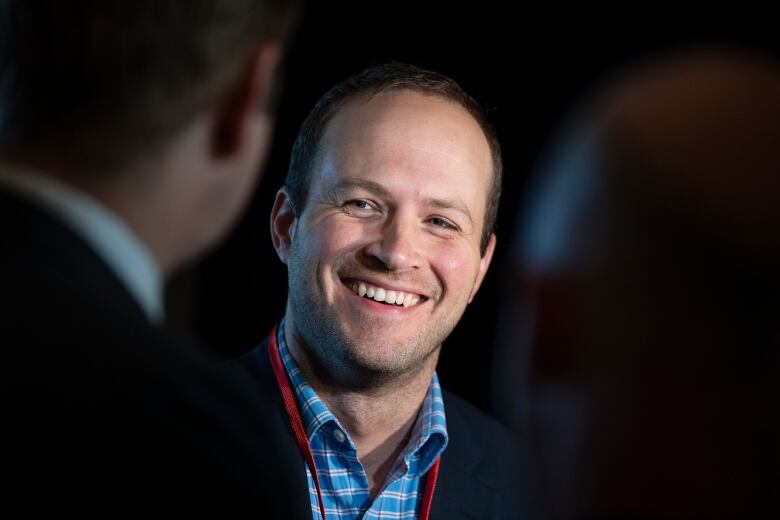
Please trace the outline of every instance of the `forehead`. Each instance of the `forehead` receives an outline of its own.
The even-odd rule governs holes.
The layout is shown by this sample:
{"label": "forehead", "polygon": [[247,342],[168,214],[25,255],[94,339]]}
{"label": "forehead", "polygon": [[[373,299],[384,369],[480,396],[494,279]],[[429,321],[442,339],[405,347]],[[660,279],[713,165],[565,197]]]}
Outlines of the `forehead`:
{"label": "forehead", "polygon": [[406,90],[379,93],[371,97],[363,95],[349,101],[334,115],[325,131],[320,147],[319,173],[313,180],[313,186],[326,186],[346,176],[379,182],[388,188],[403,191],[416,190],[420,196],[440,196],[457,197],[467,204],[482,218],[492,173],[492,159],[489,146],[481,128],[474,118],[459,104],[442,98]]}

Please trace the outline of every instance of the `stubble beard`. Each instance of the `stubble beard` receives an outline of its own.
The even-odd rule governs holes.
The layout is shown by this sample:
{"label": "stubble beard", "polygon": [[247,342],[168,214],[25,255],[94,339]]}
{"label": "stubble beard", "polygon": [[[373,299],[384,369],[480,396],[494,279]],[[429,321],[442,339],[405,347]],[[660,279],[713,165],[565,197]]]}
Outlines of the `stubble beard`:
{"label": "stubble beard", "polygon": [[[383,341],[381,330],[376,330],[371,338],[371,330],[376,328],[377,320],[364,315],[350,318],[350,328],[365,333],[361,334],[350,334],[332,306],[328,305],[319,290],[320,284],[316,277],[307,276],[299,267],[306,264],[299,259],[294,247],[288,263],[288,274],[289,292],[287,310],[288,321],[292,321],[292,339],[306,357],[306,364],[314,377],[321,383],[331,387],[358,391],[381,388],[393,384],[401,384],[436,362],[442,343],[451,332],[463,312],[452,312],[434,321],[426,321],[426,327],[418,330],[402,344],[392,346]],[[372,355],[372,353],[383,352],[389,348],[393,349],[392,355]]]}

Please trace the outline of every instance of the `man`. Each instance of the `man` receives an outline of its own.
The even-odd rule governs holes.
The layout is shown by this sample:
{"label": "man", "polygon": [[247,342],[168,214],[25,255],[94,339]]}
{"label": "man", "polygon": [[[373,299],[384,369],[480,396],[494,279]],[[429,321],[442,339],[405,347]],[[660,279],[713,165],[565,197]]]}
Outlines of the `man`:
{"label": "man", "polygon": [[435,369],[442,345],[479,289],[495,249],[494,223],[500,190],[501,162],[498,140],[475,101],[446,76],[401,63],[374,66],[340,83],[323,96],[306,119],[295,143],[286,185],[279,190],[271,214],[271,237],[280,258],[288,267],[289,293],[285,318],[262,345],[230,364],[230,370],[256,378],[257,392],[277,402],[277,413],[266,419],[287,436],[287,454],[300,453],[295,488],[300,518],[517,518],[521,515],[514,502],[520,488],[514,476],[516,445],[506,430],[465,402],[440,389]]}
{"label": "man", "polygon": [[295,1],[136,0],[117,2],[62,2],[3,1],[2,5],[0,171],[0,335],[3,344],[2,375],[4,505],[23,506],[28,514],[40,510],[96,514],[164,507],[178,512],[215,505],[226,509],[267,506],[264,493],[284,496],[272,483],[255,478],[256,463],[279,465],[277,460],[254,449],[259,425],[233,421],[243,404],[241,389],[204,372],[211,362],[198,348],[163,331],[162,284],[177,268],[216,243],[234,222],[250,193],[269,143],[273,124],[272,97],[276,66],[295,11]]}
{"label": "man", "polygon": [[674,55],[635,70],[594,98],[554,152],[534,195],[513,277],[524,281],[507,303],[505,352],[523,352],[524,363],[502,363],[509,372],[504,385],[517,390],[533,456],[534,481],[541,511],[551,518],[776,518],[778,514],[778,360],[778,314],[780,297],[780,146],[780,68],[776,60],[750,52],[703,49]]}

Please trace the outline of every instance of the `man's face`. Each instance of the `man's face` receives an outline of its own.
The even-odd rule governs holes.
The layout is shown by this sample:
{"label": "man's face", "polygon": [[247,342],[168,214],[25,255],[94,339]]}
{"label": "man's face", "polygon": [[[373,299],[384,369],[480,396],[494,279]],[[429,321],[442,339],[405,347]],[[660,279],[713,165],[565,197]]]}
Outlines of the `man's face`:
{"label": "man's face", "polygon": [[289,283],[288,317],[295,335],[311,360],[341,384],[374,384],[420,370],[426,360],[435,363],[439,347],[455,326],[480,285],[492,256],[494,237],[483,257],[479,252],[492,167],[490,148],[477,122],[456,103],[410,91],[396,91],[350,101],[331,120],[321,143],[321,160],[315,166],[304,211],[289,227],[289,253],[280,251],[281,258],[288,263]]}

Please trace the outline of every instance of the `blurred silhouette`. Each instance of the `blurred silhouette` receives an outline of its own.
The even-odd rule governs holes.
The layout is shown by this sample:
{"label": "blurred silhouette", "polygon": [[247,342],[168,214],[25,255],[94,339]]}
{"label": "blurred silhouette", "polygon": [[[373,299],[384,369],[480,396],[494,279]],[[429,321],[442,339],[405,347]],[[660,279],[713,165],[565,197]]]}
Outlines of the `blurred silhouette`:
{"label": "blurred silhouette", "polygon": [[234,222],[251,193],[272,134],[277,61],[298,9],[294,0],[92,1],[5,1],[0,4],[0,333],[2,343],[3,505],[32,515],[46,510],[103,516],[123,512],[232,510],[286,516],[285,490],[256,476],[259,465],[278,465],[283,472],[272,437],[265,437],[261,415],[240,423],[233,420],[244,407],[258,408],[240,382],[223,380],[205,369],[213,363],[203,348],[164,330],[162,284],[177,268],[216,243]]}
{"label": "blurred silhouette", "polygon": [[644,64],[598,92],[572,120],[549,155],[522,219],[523,232],[510,273],[512,287],[503,319],[499,386],[519,388],[514,420],[530,437],[532,493],[542,518],[658,517],[719,516],[750,518],[778,515],[778,458],[780,376],[780,69],[773,59],[742,50],[699,49]]}

